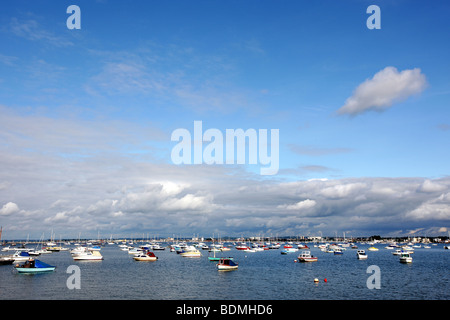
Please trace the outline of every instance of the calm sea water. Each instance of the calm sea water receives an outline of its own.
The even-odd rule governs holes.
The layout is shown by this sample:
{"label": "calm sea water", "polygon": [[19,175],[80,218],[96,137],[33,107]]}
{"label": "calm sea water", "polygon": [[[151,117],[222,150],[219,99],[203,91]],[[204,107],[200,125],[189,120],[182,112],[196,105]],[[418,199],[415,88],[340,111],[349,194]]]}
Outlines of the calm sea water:
{"label": "calm sea water", "polygon": [[[114,299],[129,300],[312,300],[320,299],[335,300],[409,300],[413,299],[428,300],[448,300],[450,296],[450,250],[444,250],[442,245],[434,246],[430,249],[420,248],[415,249],[412,264],[401,264],[398,258],[380,244],[378,252],[365,251],[369,254],[368,260],[357,260],[356,250],[348,248],[342,256],[323,252],[319,249],[311,247],[310,252],[319,258],[319,262],[307,263],[294,263],[299,252],[282,255],[280,250],[269,250],[261,252],[243,252],[235,249],[221,254],[225,256],[232,256],[239,264],[239,270],[224,272],[216,270],[215,263],[208,260],[208,251],[202,251],[203,256],[199,258],[185,258],[167,250],[155,252],[159,259],[155,262],[138,262],[116,245],[107,245],[102,248],[103,261],[74,261],[68,251],[64,251],[41,255],[38,259],[58,267],[53,273],[30,275],[16,273],[12,265],[0,265],[0,300],[30,300],[37,299],[54,300],[110,300]],[[70,265],[80,266],[81,289],[68,289],[66,282],[71,275],[66,272]],[[367,280],[373,273],[367,273],[367,268],[373,264],[380,268],[381,289],[369,289],[366,284]],[[367,249],[368,245],[358,245],[359,249]],[[319,278],[319,283],[314,283],[315,278]]]}

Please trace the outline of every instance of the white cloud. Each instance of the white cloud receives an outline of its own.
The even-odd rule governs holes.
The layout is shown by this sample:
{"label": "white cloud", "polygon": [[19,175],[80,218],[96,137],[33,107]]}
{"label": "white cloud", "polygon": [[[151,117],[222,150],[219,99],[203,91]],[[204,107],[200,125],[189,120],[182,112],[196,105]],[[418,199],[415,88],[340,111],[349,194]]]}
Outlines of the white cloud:
{"label": "white cloud", "polygon": [[347,197],[365,188],[367,184],[363,183],[351,183],[347,184],[339,184],[325,188],[321,191],[321,194],[327,197],[332,198],[342,198]]}
{"label": "white cloud", "polygon": [[281,205],[277,207],[282,208],[284,208],[288,210],[302,210],[311,208],[315,206],[316,205],[316,201],[308,199],[301,201],[291,205]]}
{"label": "white cloud", "polygon": [[425,89],[426,83],[426,79],[419,68],[404,70],[400,72],[394,67],[388,67],[376,73],[372,79],[368,79],[358,86],[351,97],[348,98],[343,106],[338,110],[338,114],[343,114],[356,115],[371,110],[382,111],[392,106],[394,103],[402,101],[413,95],[421,92]]}
{"label": "white cloud", "polygon": [[50,32],[44,29],[44,28],[38,21],[34,20],[27,20],[19,21],[19,19],[12,17],[9,27],[11,32],[17,36],[25,38],[32,41],[45,41],[48,43],[58,47],[62,47],[73,46],[73,43],[65,38],[57,36]]}
{"label": "white cloud", "polygon": [[419,191],[426,192],[439,192],[443,191],[447,189],[447,186],[436,182],[431,181],[431,180],[428,179],[424,181],[419,188]]}
{"label": "white cloud", "polygon": [[[103,125],[90,127],[82,121],[75,123],[66,119],[63,123],[42,117],[21,117],[6,111],[0,121],[0,136],[6,144],[0,145],[0,179],[9,183],[0,184],[0,211],[3,226],[9,230],[8,235],[20,238],[27,234],[38,239],[42,232],[53,229],[62,236],[78,237],[79,232],[96,236],[98,231],[103,234],[127,236],[146,233],[164,235],[199,233],[204,236],[210,236],[212,232],[225,235],[288,234],[317,235],[319,231],[324,235],[334,235],[336,231],[351,230],[352,235],[385,234],[391,230],[409,230],[424,227],[424,234],[431,230],[437,233],[442,228],[448,228],[450,197],[450,178],[433,179],[413,178],[364,178],[300,180],[286,183],[275,180],[262,180],[259,174],[251,174],[241,167],[213,166],[177,166],[157,161],[124,155],[123,148],[131,138]],[[56,137],[45,131],[44,127],[50,128]],[[85,157],[70,156],[81,152]]]}
{"label": "white cloud", "polygon": [[0,216],[4,216],[13,214],[19,212],[19,208],[17,204],[12,202],[9,202],[4,205],[3,206],[1,210],[0,208]]}

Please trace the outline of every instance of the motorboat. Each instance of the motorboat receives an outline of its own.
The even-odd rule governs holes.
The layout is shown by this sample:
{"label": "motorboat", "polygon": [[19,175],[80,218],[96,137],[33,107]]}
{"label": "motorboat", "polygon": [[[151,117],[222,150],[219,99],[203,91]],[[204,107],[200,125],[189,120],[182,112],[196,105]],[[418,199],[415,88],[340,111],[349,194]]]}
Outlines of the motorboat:
{"label": "motorboat", "polygon": [[165,250],[165,247],[162,246],[158,244],[153,244],[152,246],[152,250]]}
{"label": "motorboat", "polygon": [[412,263],[412,258],[410,254],[405,252],[403,252],[400,256],[400,262],[403,263]]}
{"label": "motorboat", "polygon": [[134,260],[139,261],[154,261],[158,260],[158,256],[157,258],[154,253],[150,251],[146,251],[135,255],[133,258]]}
{"label": "motorboat", "polygon": [[399,249],[398,249],[393,252],[391,253],[394,255],[401,255],[401,254],[403,251]]}
{"label": "motorboat", "polygon": [[296,252],[300,249],[292,247],[287,247],[287,249],[285,245],[284,249],[282,249],[280,253],[283,254],[287,254]]}
{"label": "motorboat", "polygon": [[0,265],[7,265],[11,264],[15,261],[13,257],[9,255],[10,256],[0,256]]}
{"label": "motorboat", "polygon": [[62,250],[63,248],[59,246],[47,246],[45,249],[52,252],[58,252]]}
{"label": "motorboat", "polygon": [[373,246],[372,246],[368,248],[368,251],[379,251],[379,249]]}
{"label": "motorboat", "polygon": [[357,258],[361,260],[367,259],[368,257],[364,250],[357,250]]}
{"label": "motorboat", "polygon": [[298,257],[298,261],[301,262],[314,262],[318,261],[318,258],[311,255],[310,251],[302,251]]}
{"label": "motorboat", "polygon": [[182,257],[201,257],[201,253],[198,249],[193,246],[187,246],[186,248],[179,253]]}
{"label": "motorboat", "polygon": [[50,272],[54,271],[56,267],[45,263],[39,260],[30,258],[25,262],[21,265],[17,264],[15,267],[18,273],[33,273],[31,274],[46,272]]}
{"label": "motorboat", "polygon": [[232,258],[221,258],[219,261],[219,263],[217,265],[218,270],[221,271],[225,271],[234,270],[238,269],[238,264],[235,262],[234,262]]}
{"label": "motorboat", "polygon": [[14,262],[22,262],[26,261],[31,258],[30,254],[26,251],[16,251],[13,255],[9,256],[12,257],[14,260]]}
{"label": "motorboat", "polygon": [[103,256],[101,255],[99,251],[96,251],[86,250],[83,252],[72,254],[72,258],[77,261],[80,260],[103,260]]}
{"label": "motorboat", "polygon": [[343,254],[343,250],[341,249],[335,249],[334,251],[334,255],[342,255]]}
{"label": "motorboat", "polygon": [[141,248],[133,248],[135,247],[131,248],[128,250],[128,254],[129,254],[135,255],[140,253],[144,250]]}

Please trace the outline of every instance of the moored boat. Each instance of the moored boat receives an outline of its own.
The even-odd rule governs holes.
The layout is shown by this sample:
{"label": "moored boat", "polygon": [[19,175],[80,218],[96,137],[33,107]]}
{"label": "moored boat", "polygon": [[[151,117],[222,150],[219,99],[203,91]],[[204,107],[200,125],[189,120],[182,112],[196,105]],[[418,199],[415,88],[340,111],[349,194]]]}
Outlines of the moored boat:
{"label": "moored boat", "polygon": [[201,257],[202,254],[201,253],[199,250],[192,246],[187,246],[186,248],[179,253],[182,257],[189,257],[187,258],[196,257]]}
{"label": "moored boat", "polygon": [[412,263],[412,258],[410,254],[405,252],[403,252],[400,256],[400,260],[398,260],[402,263]]}
{"label": "moored boat", "polygon": [[286,247],[288,248],[284,247],[286,248],[282,249],[280,253],[283,254],[287,254],[296,252],[300,249],[292,247]]}
{"label": "moored boat", "polygon": [[301,262],[314,262],[318,261],[318,258],[314,256],[311,255],[310,251],[303,251],[298,257],[298,261]]}
{"label": "moored boat", "polygon": [[21,265],[17,264],[14,268],[20,273],[30,273],[34,274],[35,273],[50,272],[54,271],[56,267],[45,263],[39,260],[35,259],[30,259]]}
{"label": "moored boat", "polygon": [[358,250],[357,253],[357,258],[361,260],[367,259],[368,257],[364,250]]}
{"label": "moored boat", "polygon": [[79,260],[103,260],[103,256],[101,255],[99,251],[94,251],[86,250],[86,251],[78,253],[72,255],[73,259],[74,260],[78,261]]}
{"label": "moored boat", "polygon": [[234,262],[232,258],[221,258],[219,261],[219,263],[217,265],[218,270],[223,271],[234,270],[238,269],[238,264],[235,262]]}
{"label": "moored boat", "polygon": [[157,258],[154,253],[150,251],[146,251],[135,255],[133,258],[134,260],[139,261],[154,261],[158,260],[158,256]]}
{"label": "moored boat", "polygon": [[16,260],[10,256],[0,256],[0,265],[7,265],[11,264]]}

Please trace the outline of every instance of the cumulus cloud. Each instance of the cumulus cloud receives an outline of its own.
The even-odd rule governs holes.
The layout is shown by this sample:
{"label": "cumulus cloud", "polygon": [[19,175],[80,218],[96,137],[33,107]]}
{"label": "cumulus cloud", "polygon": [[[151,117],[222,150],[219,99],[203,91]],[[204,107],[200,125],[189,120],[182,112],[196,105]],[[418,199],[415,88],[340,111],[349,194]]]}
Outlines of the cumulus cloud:
{"label": "cumulus cloud", "polygon": [[404,70],[400,72],[394,67],[389,66],[378,72],[371,79],[367,79],[356,88],[352,96],[347,99],[344,105],[337,112],[341,114],[357,115],[370,110],[378,111],[382,111],[391,107],[394,103],[403,101],[415,94],[422,92],[426,86],[426,78],[419,68]]}
{"label": "cumulus cloud", "polygon": [[12,202],[9,202],[4,205],[3,206],[1,210],[0,208],[0,216],[4,216],[13,214],[19,212],[19,208],[18,205]]}
{"label": "cumulus cloud", "polygon": [[446,185],[436,182],[431,181],[431,180],[428,179],[424,181],[419,188],[419,191],[426,192],[438,192],[446,190],[448,188]]}

